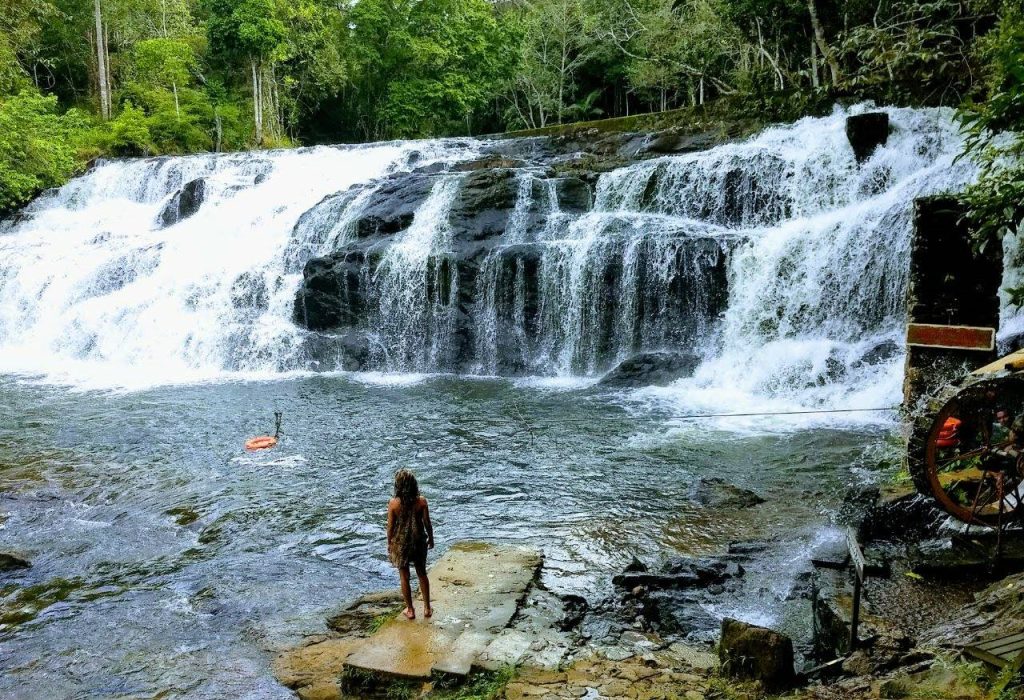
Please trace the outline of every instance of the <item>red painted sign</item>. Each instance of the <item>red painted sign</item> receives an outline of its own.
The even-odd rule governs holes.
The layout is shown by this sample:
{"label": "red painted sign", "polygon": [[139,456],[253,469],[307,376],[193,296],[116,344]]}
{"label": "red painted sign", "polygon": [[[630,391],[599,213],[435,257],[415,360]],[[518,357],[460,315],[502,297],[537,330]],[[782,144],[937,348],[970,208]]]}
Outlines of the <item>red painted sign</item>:
{"label": "red painted sign", "polygon": [[908,346],[966,350],[989,351],[994,350],[996,330],[992,328],[910,323],[907,330],[907,342]]}

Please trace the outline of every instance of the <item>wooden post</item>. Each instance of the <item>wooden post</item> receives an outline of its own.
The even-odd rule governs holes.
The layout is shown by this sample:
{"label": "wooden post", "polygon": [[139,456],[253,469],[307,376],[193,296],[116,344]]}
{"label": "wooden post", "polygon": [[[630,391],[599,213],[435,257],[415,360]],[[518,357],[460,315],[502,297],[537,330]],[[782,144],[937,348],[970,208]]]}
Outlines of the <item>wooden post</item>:
{"label": "wooden post", "polygon": [[856,533],[852,528],[847,531],[847,542],[855,575],[854,590],[852,608],[849,647],[851,654],[856,648],[859,641],[858,633],[862,588],[865,574],[866,564],[864,557],[857,539]]}

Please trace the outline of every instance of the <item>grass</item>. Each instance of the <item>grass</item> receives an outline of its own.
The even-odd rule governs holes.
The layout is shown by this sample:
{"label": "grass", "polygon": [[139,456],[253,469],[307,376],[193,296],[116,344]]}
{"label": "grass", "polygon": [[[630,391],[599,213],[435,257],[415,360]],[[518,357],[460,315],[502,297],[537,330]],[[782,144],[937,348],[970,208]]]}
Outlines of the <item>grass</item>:
{"label": "grass", "polygon": [[517,676],[517,669],[512,666],[507,666],[489,673],[484,671],[471,673],[464,683],[451,687],[442,682],[435,683],[435,690],[428,696],[440,700],[493,700],[502,696],[506,687]]}
{"label": "grass", "polygon": [[382,627],[397,616],[401,612],[403,608],[402,606],[397,606],[389,610],[374,617],[367,627],[367,633],[372,635],[378,631]]}

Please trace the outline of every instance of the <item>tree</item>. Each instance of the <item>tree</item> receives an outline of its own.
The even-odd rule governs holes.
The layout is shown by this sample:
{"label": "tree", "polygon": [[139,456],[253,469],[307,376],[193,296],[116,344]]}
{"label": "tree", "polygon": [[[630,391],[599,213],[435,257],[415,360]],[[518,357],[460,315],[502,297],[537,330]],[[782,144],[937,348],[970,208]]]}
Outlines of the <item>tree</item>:
{"label": "tree", "polygon": [[72,110],[60,115],[56,96],[42,96],[30,87],[13,96],[0,97],[0,214],[10,211],[26,202],[40,190],[60,185],[76,172],[80,166],[78,151],[88,137],[90,124],[83,112]]}
{"label": "tree", "polygon": [[[269,111],[271,118],[270,131],[274,134],[280,136],[280,113],[278,109],[277,88],[273,71],[275,62],[283,56],[286,28],[280,17],[279,6],[275,0],[212,0],[210,4],[210,14],[207,25],[211,48],[229,65],[245,65],[251,76],[255,140],[258,146],[264,142],[264,120]],[[266,82],[268,72],[271,78],[269,95]],[[266,101],[269,96],[270,101],[269,108]]]}
{"label": "tree", "polygon": [[354,117],[366,138],[430,136],[471,131],[473,115],[487,108],[501,85],[509,64],[508,33],[497,24],[492,6],[485,0],[361,0],[352,9],[350,19],[352,29],[348,46],[353,63],[356,106]]}
{"label": "tree", "polygon": [[[1024,12],[1017,3],[1005,2],[997,26],[980,44],[981,54],[985,58],[987,99],[965,104],[960,114],[967,135],[966,154],[977,161],[981,169],[977,183],[968,189],[966,196],[978,246],[999,245],[1006,236],[1020,236],[1024,227]],[[1019,306],[1024,305],[1024,286],[1008,289],[1012,302]]]}

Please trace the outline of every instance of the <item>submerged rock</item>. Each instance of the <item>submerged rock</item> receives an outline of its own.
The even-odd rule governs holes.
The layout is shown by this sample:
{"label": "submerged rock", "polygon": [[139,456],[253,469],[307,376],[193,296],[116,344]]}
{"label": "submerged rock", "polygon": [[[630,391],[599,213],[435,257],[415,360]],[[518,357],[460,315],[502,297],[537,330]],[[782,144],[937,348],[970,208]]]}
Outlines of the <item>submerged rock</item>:
{"label": "submerged rock", "polygon": [[722,509],[726,508],[741,509],[752,507],[764,502],[764,499],[752,491],[734,485],[719,477],[700,478],[691,488],[691,498],[700,505],[709,508]]}
{"label": "submerged rock", "polygon": [[22,569],[31,567],[31,562],[26,558],[12,552],[8,552],[0,551],[0,572]]}
{"label": "submerged rock", "polygon": [[158,215],[158,221],[161,228],[168,227],[194,215],[199,209],[205,198],[205,181],[202,177],[187,183],[179,190],[173,194],[171,198]]}
{"label": "submerged rock", "polygon": [[730,676],[761,681],[766,689],[777,690],[792,686],[795,679],[793,642],[789,637],[775,631],[726,617],[722,622],[719,655],[722,671]]}
{"label": "submerged rock", "polygon": [[655,351],[637,354],[623,361],[604,376],[599,382],[598,386],[617,388],[633,388],[650,385],[663,386],[682,378],[691,376],[700,364],[700,358],[696,355],[689,353],[662,351]]}

